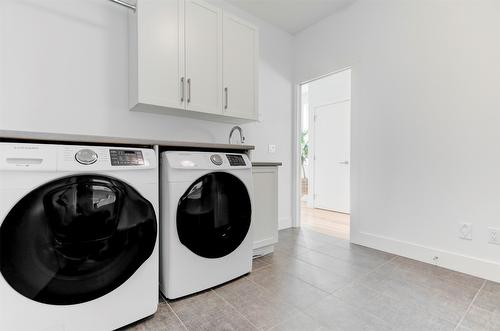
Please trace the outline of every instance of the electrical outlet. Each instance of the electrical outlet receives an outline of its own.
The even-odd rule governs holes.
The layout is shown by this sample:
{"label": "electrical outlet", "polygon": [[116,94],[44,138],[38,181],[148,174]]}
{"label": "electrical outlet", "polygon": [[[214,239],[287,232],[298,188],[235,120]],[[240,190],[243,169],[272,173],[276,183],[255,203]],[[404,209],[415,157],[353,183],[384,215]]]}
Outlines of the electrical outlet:
{"label": "electrical outlet", "polygon": [[468,240],[472,240],[472,224],[470,223],[460,223],[459,234],[460,239]]}
{"label": "electrical outlet", "polygon": [[275,144],[269,144],[268,147],[268,152],[271,153],[276,153],[276,150],[277,148]]}
{"label": "electrical outlet", "polygon": [[494,228],[489,228],[489,243],[492,244],[500,245],[500,229]]}

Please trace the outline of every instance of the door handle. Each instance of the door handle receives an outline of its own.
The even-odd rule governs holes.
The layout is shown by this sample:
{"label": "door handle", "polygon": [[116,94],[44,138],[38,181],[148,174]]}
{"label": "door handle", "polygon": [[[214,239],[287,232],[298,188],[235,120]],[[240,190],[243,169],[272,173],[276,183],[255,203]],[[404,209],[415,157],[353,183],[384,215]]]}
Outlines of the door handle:
{"label": "door handle", "polygon": [[187,93],[187,102],[190,103],[191,101],[191,80],[189,77],[187,80],[188,95]]}
{"label": "door handle", "polygon": [[228,89],[226,86],[224,90],[225,92],[225,104],[224,109],[227,109],[228,107]]}
{"label": "door handle", "polygon": [[338,162],[339,164],[348,165],[349,163],[349,161],[348,160],[344,161]]}
{"label": "door handle", "polygon": [[184,102],[185,89],[184,78],[183,76],[181,79],[181,102]]}

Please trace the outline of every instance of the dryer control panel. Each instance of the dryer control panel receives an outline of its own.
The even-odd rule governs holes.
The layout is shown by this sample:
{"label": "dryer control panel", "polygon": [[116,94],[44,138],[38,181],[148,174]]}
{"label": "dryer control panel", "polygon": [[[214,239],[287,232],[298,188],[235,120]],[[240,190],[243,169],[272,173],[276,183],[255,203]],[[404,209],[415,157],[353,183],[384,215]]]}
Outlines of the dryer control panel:
{"label": "dryer control panel", "polygon": [[112,166],[125,166],[144,165],[144,160],[143,155],[141,150],[130,150],[114,149],[110,149],[110,157]]}
{"label": "dryer control panel", "polygon": [[246,154],[228,153],[199,152],[181,151],[168,151],[162,153],[162,158],[167,162],[169,167],[175,169],[205,169],[210,170],[214,169],[219,170],[235,170],[248,169],[252,168],[251,162]]}

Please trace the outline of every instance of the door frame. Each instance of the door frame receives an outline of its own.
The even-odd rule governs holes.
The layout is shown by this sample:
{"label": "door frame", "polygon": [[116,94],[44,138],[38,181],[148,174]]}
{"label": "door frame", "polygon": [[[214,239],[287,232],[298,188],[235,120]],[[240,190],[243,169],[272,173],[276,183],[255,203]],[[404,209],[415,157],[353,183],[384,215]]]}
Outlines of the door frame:
{"label": "door frame", "polygon": [[[301,132],[302,121],[301,92],[301,86],[325,77],[336,74],[349,69],[352,71],[352,66],[348,66],[340,69],[329,72],[311,79],[296,83],[294,87],[295,98],[293,114],[292,145],[293,152],[292,155],[293,160],[292,165],[292,227],[301,227],[301,183],[300,185],[301,177],[301,167],[300,154],[301,156],[299,139]],[[352,138],[351,140],[351,164],[352,162]],[[352,136],[352,120],[350,131]],[[352,94],[351,96],[351,111],[352,109]],[[351,86],[352,84],[352,73],[351,75]],[[351,184],[352,187],[352,181],[350,177]],[[352,190],[351,192],[351,198],[352,196]]]}

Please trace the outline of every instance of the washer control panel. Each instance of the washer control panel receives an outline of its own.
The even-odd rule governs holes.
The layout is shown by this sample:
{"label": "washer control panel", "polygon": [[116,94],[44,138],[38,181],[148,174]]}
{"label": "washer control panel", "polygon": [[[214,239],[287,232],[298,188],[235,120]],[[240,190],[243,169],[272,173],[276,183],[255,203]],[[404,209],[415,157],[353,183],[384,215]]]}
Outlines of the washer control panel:
{"label": "washer control panel", "polygon": [[131,150],[113,149],[109,150],[110,154],[111,164],[113,166],[129,166],[144,165],[144,158],[141,150]]}
{"label": "washer control panel", "polygon": [[85,165],[90,165],[95,163],[98,159],[98,154],[94,151],[91,149],[81,149],[75,154],[75,158],[78,163]]}
{"label": "washer control panel", "polygon": [[210,156],[210,159],[212,163],[218,166],[222,165],[223,164],[223,160],[221,156],[218,154],[214,154]]}
{"label": "washer control panel", "polygon": [[245,160],[244,159],[242,155],[234,154],[226,154],[226,156],[229,162],[230,166],[246,166]]}

